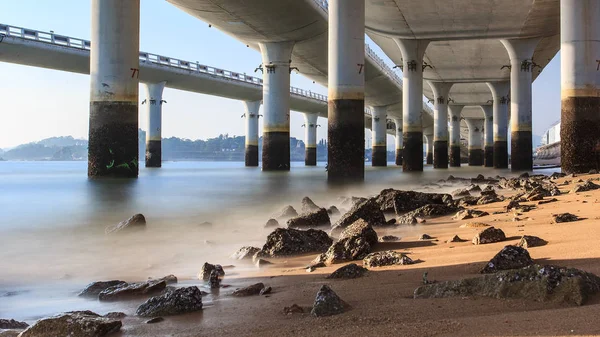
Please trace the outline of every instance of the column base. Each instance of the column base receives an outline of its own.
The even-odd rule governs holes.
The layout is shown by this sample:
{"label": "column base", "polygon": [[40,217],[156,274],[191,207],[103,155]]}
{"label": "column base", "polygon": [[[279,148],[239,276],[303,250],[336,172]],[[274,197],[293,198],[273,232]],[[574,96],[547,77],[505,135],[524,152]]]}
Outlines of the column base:
{"label": "column base", "polygon": [[262,169],[264,171],[290,171],[290,141],[289,132],[265,132],[263,135]]}
{"label": "column base", "polygon": [[433,165],[433,153],[429,151],[426,154],[426,164],[429,165]]}
{"label": "column base", "polygon": [[493,162],[494,158],[494,147],[492,146],[486,146],[484,152],[484,163],[485,167],[492,167],[494,166]]}
{"label": "column base", "polygon": [[435,141],[433,146],[434,146],[433,157],[434,155],[433,162],[434,168],[444,169],[448,168],[448,141]]}
{"label": "column base", "polygon": [[473,150],[469,150],[469,156],[468,165],[471,166],[483,166],[484,162],[484,151],[481,149],[471,149]]}
{"label": "column base", "polygon": [[328,162],[327,169],[329,182],[334,184],[359,182],[364,180],[364,168],[365,164],[364,145],[364,100],[357,100],[342,99],[338,100],[333,100],[328,102]]}
{"label": "column base", "polygon": [[423,171],[423,132],[403,132],[403,142],[404,146],[403,157],[403,171]]}
{"label": "column base", "polygon": [[600,166],[600,97],[570,97],[562,100],[561,111],[561,129],[560,133],[561,139],[561,163],[562,171],[568,173],[586,173],[593,169],[599,170]]}
{"label": "column base", "polygon": [[396,149],[395,160],[395,164],[398,166],[402,166],[403,159],[402,154],[403,154],[403,150],[401,149]]}
{"label": "column base", "polygon": [[154,140],[146,141],[145,167],[150,168],[152,167],[159,168],[161,167],[162,159],[162,155],[161,142],[159,139],[158,141]]}
{"label": "column base", "polygon": [[317,164],[317,149],[315,148],[307,148],[309,147],[305,148],[305,165],[308,166],[316,166]]}
{"label": "column base", "polygon": [[532,148],[532,131],[518,131],[511,133],[511,170],[516,171],[532,171],[533,167]]}
{"label": "column base", "polygon": [[460,146],[459,146],[453,145],[455,146],[450,146],[450,167],[460,167],[461,165],[461,150]]}
{"label": "column base", "polygon": [[258,146],[254,145],[246,145],[245,148],[245,166],[248,167],[258,167],[259,165],[259,159]]}
{"label": "column base", "polygon": [[507,169],[509,161],[508,158],[508,150],[507,141],[494,141],[493,158],[493,162],[494,168],[501,169]]}
{"label": "column base", "polygon": [[134,178],[138,176],[139,169],[138,120],[138,102],[113,102],[99,101],[90,103],[89,139],[88,150],[88,177],[113,177]]}
{"label": "column base", "polygon": [[372,149],[372,166],[377,167],[383,167],[387,166],[387,147],[385,146],[373,146]]}

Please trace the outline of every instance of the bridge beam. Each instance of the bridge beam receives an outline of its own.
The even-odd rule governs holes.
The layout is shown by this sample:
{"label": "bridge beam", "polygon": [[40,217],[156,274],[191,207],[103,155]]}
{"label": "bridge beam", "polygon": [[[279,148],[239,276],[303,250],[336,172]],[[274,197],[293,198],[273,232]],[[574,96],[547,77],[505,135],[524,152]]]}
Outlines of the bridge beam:
{"label": "bridge beam", "polygon": [[88,177],[137,177],[139,172],[138,133],[138,101],[140,1],[136,0],[127,1],[115,0],[92,0],[91,11],[90,95],[89,137],[88,156]]}
{"label": "bridge beam", "polygon": [[395,127],[395,164],[398,166],[402,166],[403,156],[403,124],[402,119],[394,119]]}
{"label": "bridge beam", "polygon": [[259,163],[259,153],[258,146],[259,138],[258,134],[259,124],[259,112],[261,101],[244,101],[245,112],[244,116],[245,120],[245,167],[257,167]]}
{"label": "bridge beam", "polygon": [[372,144],[372,166],[377,167],[382,167],[387,166],[387,107],[383,106],[378,106],[376,107],[372,107]]}
{"label": "bridge beam", "polygon": [[489,105],[480,105],[481,108],[484,114],[485,119],[484,130],[484,167],[493,167],[494,150],[493,123],[494,125],[493,114],[493,106]]}
{"label": "bridge beam", "polygon": [[482,133],[484,125],[485,120],[476,118],[469,118],[465,120],[469,128],[469,132],[468,155],[469,155],[468,164],[470,166],[482,166],[484,163],[484,155],[482,147]]}
{"label": "bridge beam", "polygon": [[500,82],[488,82],[487,84],[492,94],[493,100],[493,168],[504,169],[508,168],[508,114],[509,95],[510,91],[510,85],[508,81],[504,81]]}
{"label": "bridge beam", "polygon": [[434,95],[434,155],[433,162],[434,168],[448,168],[448,140],[449,136],[448,129],[448,96],[453,83],[434,82],[428,81]]}
{"label": "bridge beam", "polygon": [[450,105],[449,108],[450,121],[449,124],[450,146],[450,167],[461,167],[461,144],[460,140],[461,138],[460,133],[461,113],[465,105]]}
{"label": "bridge beam", "polygon": [[600,169],[600,19],[600,2],[596,0],[561,0],[561,129],[560,134],[561,144],[561,164],[563,172],[572,173],[586,173],[593,169]]}
{"label": "bridge beam", "polygon": [[511,167],[512,171],[530,171],[533,169],[532,136],[532,72],[534,65],[532,58],[536,47],[541,38],[533,38],[530,39],[500,40],[507,50],[510,57],[511,67]]}
{"label": "bridge beam", "polygon": [[433,130],[424,130],[424,135],[426,142],[427,147],[426,154],[426,164],[428,165],[432,165],[433,163],[434,151],[434,135]]}
{"label": "bridge beam", "polygon": [[365,134],[364,109],[365,37],[365,0],[329,0],[328,41],[328,181],[332,183],[349,183],[364,180],[364,138]]}
{"label": "bridge beam", "polygon": [[162,137],[162,116],[163,92],[166,82],[164,81],[157,83],[145,83],[146,92],[147,96],[144,102],[147,106],[148,130],[146,137],[145,167],[161,167],[162,159],[162,147],[161,143]]}
{"label": "bridge beam", "polygon": [[317,166],[317,125],[318,115],[305,113],[304,115],[305,121],[305,166]]}

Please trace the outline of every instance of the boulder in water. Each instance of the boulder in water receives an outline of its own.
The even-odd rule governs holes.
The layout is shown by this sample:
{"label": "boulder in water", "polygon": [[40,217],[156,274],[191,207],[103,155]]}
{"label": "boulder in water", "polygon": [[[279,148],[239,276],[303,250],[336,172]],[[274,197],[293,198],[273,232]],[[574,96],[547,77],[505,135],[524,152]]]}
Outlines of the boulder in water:
{"label": "boulder in water", "polygon": [[202,310],[202,292],[195,286],[179,288],[166,292],[165,294],[151,298],[137,308],[136,315],[144,317],[169,316],[183,314]]}
{"label": "boulder in water", "polygon": [[218,272],[221,277],[225,275],[225,273],[221,265],[217,264],[214,265],[207,262],[205,262],[202,267],[200,273],[199,271],[198,278],[199,280],[208,281],[210,277],[211,271],[216,270]]}
{"label": "boulder in water", "polygon": [[318,206],[308,197],[304,197],[301,202],[301,207],[302,213],[311,213],[317,211],[321,209],[322,208]]}
{"label": "boulder in water", "polygon": [[113,280],[109,281],[103,281],[93,282],[87,285],[78,295],[84,297],[96,297],[103,291],[109,288],[116,286],[122,286],[127,284],[127,282],[118,280]]}
{"label": "boulder in water", "polygon": [[19,337],[56,337],[60,336],[95,337],[103,337],[120,330],[122,325],[121,321],[103,317],[90,311],[78,311],[74,312],[70,312],[39,320],[20,334]]}
{"label": "boulder in water", "polygon": [[341,214],[337,207],[332,205],[327,209],[327,213],[331,216],[337,216],[341,215]]}
{"label": "boulder in water", "polygon": [[285,228],[278,228],[267,237],[267,241],[259,253],[257,257],[273,257],[297,255],[309,253],[319,253],[327,251],[333,240],[328,236],[326,232],[320,230],[310,229],[305,231],[301,230]]}
{"label": "boulder in water", "polygon": [[311,314],[316,317],[321,317],[335,315],[343,313],[347,309],[347,304],[342,300],[338,296],[333,290],[326,285],[323,285],[317,294],[315,300]]}
{"label": "boulder in water", "polygon": [[122,231],[130,231],[140,229],[145,229],[146,224],[146,220],[143,214],[136,214],[126,220],[121,222],[116,225],[110,226],[105,229],[105,234],[109,234]]}
{"label": "boulder in water", "polygon": [[167,284],[165,280],[151,280],[146,282],[128,283],[111,287],[106,289],[99,293],[98,298],[101,301],[113,301],[124,300],[147,295],[163,291],[166,287]]}
{"label": "boulder in water", "polygon": [[286,220],[290,218],[298,216],[298,212],[290,205],[284,207],[281,211],[273,216],[276,219],[282,220]]}
{"label": "boulder in water", "polygon": [[287,221],[287,228],[304,229],[313,228],[323,226],[331,226],[329,215],[326,209],[322,208],[314,211],[308,212],[304,212],[300,215],[296,217],[292,218]]}
{"label": "boulder in water", "polygon": [[279,222],[275,219],[269,219],[265,225],[264,227],[267,228],[279,227]]}
{"label": "boulder in water", "polygon": [[490,260],[480,272],[483,273],[495,273],[499,271],[505,270],[522,268],[533,264],[534,263],[526,249],[517,246],[507,245]]}

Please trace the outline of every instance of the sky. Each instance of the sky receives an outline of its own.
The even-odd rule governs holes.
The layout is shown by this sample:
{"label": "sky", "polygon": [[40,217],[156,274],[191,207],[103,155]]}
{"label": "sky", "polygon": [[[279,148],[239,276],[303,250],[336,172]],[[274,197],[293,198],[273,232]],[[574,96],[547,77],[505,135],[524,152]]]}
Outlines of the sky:
{"label": "sky", "polygon": [[[0,62],[0,147],[4,149],[54,136],[69,136],[87,139],[89,110],[89,76]],[[180,10],[163,0],[141,0],[140,50],[200,63],[241,73],[252,73],[261,62],[260,54],[242,43]],[[240,117],[245,110],[241,101],[166,88],[162,97],[169,102],[163,106],[162,136],[192,139],[205,139],[223,134],[244,135],[244,122]],[[3,0],[0,12],[0,23],[42,31],[53,31],[58,34],[90,40],[90,0]],[[549,64],[533,84],[533,132],[539,136],[554,122],[560,118],[560,61],[558,55]],[[322,94],[327,94],[327,88],[293,72],[290,85]],[[303,114],[296,112],[291,112],[290,135],[304,140]],[[327,120],[319,117],[318,140],[326,138]],[[146,104],[140,107],[140,128],[147,129]],[[394,64],[371,41],[370,46],[390,65]],[[140,85],[140,102],[145,98],[145,89]],[[393,149],[393,137],[388,136],[388,148]],[[370,131],[366,130],[367,143],[370,148]],[[262,121],[259,126],[262,131]]]}

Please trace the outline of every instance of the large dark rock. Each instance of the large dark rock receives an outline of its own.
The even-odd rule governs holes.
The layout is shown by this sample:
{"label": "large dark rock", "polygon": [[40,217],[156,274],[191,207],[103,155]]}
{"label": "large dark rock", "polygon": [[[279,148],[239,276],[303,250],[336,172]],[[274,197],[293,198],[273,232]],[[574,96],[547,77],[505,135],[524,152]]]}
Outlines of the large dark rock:
{"label": "large dark rock", "polygon": [[558,223],[571,222],[580,220],[579,219],[579,217],[573,214],[569,213],[560,213],[562,214],[557,214],[553,215],[554,219],[555,222]]}
{"label": "large dark rock", "polygon": [[96,297],[103,291],[109,288],[117,286],[122,286],[127,284],[127,282],[118,280],[113,280],[109,281],[100,281],[91,283],[86,286],[78,295],[84,297]]}
{"label": "large dark rock", "polygon": [[488,227],[480,232],[474,237],[472,241],[474,245],[492,243],[503,241],[507,238],[504,233],[501,229],[499,229],[492,227]]}
{"label": "large dark rock", "polygon": [[502,270],[517,269],[531,265],[535,262],[531,258],[527,250],[518,246],[507,245],[490,260],[480,272],[483,273],[495,273]]}
{"label": "large dark rock", "polygon": [[323,285],[317,294],[315,300],[311,313],[313,316],[320,317],[335,315],[343,313],[347,309],[347,304],[342,301],[334,291],[326,285]]}
{"label": "large dark rock", "polygon": [[457,198],[465,197],[470,196],[471,196],[470,192],[466,189],[457,189],[451,193],[452,197]]}
{"label": "large dark rock", "polygon": [[0,319],[0,329],[25,329],[30,326],[27,323],[14,320],[15,319]]}
{"label": "large dark rock", "polygon": [[202,310],[202,292],[195,286],[179,288],[166,292],[165,294],[151,298],[137,308],[136,313],[139,316],[146,317],[167,316],[183,314]]}
{"label": "large dark rock", "polygon": [[361,259],[367,256],[371,251],[372,247],[367,241],[365,237],[357,236],[347,237],[332,244],[324,255],[324,261],[326,265],[339,263]]}
{"label": "large dark rock", "polygon": [[446,204],[452,201],[452,197],[448,194],[426,193],[411,191],[406,191],[390,189],[386,189],[381,191],[376,200],[383,212],[394,212],[397,214],[402,214],[411,211],[428,204]]}
{"label": "large dark rock", "polygon": [[19,335],[21,337],[100,337],[106,336],[120,330],[122,325],[121,321],[103,317],[90,311],[79,311],[62,314],[48,318],[41,319],[28,328]]}
{"label": "large dark rock", "polygon": [[113,301],[124,300],[156,293],[163,291],[167,287],[167,282],[164,280],[151,280],[146,282],[131,283],[127,283],[111,287],[104,290],[99,293],[98,298],[101,301]]}
{"label": "large dark rock", "polygon": [[478,202],[482,197],[466,196],[458,200],[458,204],[457,202],[458,207],[464,207],[476,205]]}
{"label": "large dark rock", "polygon": [[331,226],[329,215],[326,209],[322,208],[314,211],[306,212],[296,217],[289,219],[287,223],[288,228],[305,229],[318,227],[323,226]]}
{"label": "large dark rock", "polygon": [[412,264],[415,262],[407,256],[403,254],[391,250],[389,251],[377,252],[369,254],[363,260],[363,265],[369,268],[377,267],[395,265],[405,265]]}
{"label": "large dark rock", "polygon": [[273,216],[276,219],[282,220],[286,220],[290,218],[298,216],[298,212],[291,206],[289,205],[284,207],[281,211]]}
{"label": "large dark rock", "polygon": [[310,213],[315,212],[321,209],[322,208],[318,206],[308,197],[304,197],[302,200],[301,205],[301,209],[302,213]]}
{"label": "large dark rock", "polygon": [[338,269],[331,274],[326,278],[330,279],[352,279],[362,277],[368,270],[354,263],[352,263]]}
{"label": "large dark rock", "polygon": [[319,253],[327,251],[333,240],[328,236],[326,232],[320,230],[310,229],[305,231],[301,230],[282,228],[278,228],[268,236],[265,244],[258,254],[258,257],[272,257],[296,255],[311,253]]}
{"label": "large dark rock", "polygon": [[214,265],[207,262],[205,262],[202,267],[200,273],[199,271],[198,278],[199,280],[208,281],[210,277],[210,275],[213,270],[217,270],[217,271],[221,277],[222,276],[226,275],[221,265],[217,264]]}
{"label": "large dark rock", "polygon": [[122,231],[131,231],[141,229],[145,229],[146,224],[146,220],[143,214],[135,214],[130,218],[115,225],[110,226],[105,229],[105,233],[108,234],[117,232]]}
{"label": "large dark rock", "polygon": [[359,219],[349,226],[344,229],[339,236],[339,240],[344,240],[342,239],[358,236],[363,237],[370,245],[374,245],[378,242],[378,238],[377,234],[371,225],[366,221],[362,219]]}
{"label": "large dark rock", "polygon": [[265,287],[263,283],[257,283],[237,290],[232,293],[233,296],[242,297],[248,296],[259,295],[261,292]]}
{"label": "large dark rock", "polygon": [[559,302],[574,305],[583,305],[590,296],[600,291],[600,278],[593,274],[576,269],[554,266],[533,265],[520,269],[514,269],[486,275],[482,277],[437,283],[420,287],[414,291],[414,298],[433,298],[483,296],[501,299],[522,299],[543,302]]}
{"label": "large dark rock", "polygon": [[427,216],[431,217],[442,216],[450,214],[455,212],[459,209],[453,205],[439,204],[428,204],[423,206],[401,216],[397,220],[397,224],[411,224],[423,222],[418,220]]}
{"label": "large dark rock", "polygon": [[384,215],[380,208],[380,207],[375,198],[371,198],[353,206],[351,210],[346,213],[335,223],[334,228],[343,229],[349,226],[358,220],[362,219],[368,222],[372,226],[382,226],[386,224],[386,220]]}
{"label": "large dark rock", "polygon": [[213,269],[210,273],[208,281],[208,286],[209,284],[210,289],[219,289],[221,286],[221,277],[218,270],[217,269]]}
{"label": "large dark rock", "polygon": [[241,248],[238,251],[232,255],[231,256],[232,259],[241,260],[252,260],[255,254],[259,252],[260,248],[249,246],[245,246]]}
{"label": "large dark rock", "polygon": [[536,236],[534,236],[524,235],[521,239],[517,245],[519,247],[528,248],[546,245],[547,243],[548,242]]}

